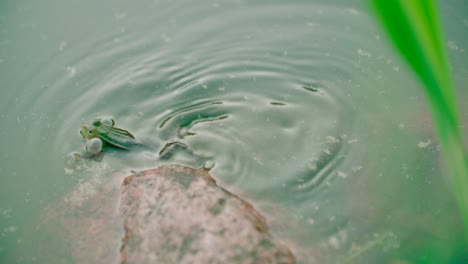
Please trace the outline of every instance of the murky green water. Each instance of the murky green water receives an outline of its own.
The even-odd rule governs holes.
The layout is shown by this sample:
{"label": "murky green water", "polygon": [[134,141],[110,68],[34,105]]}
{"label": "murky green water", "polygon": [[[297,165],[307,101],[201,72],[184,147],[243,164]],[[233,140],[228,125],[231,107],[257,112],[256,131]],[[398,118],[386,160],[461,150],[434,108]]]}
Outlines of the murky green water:
{"label": "murky green water", "polygon": [[[78,132],[80,124],[105,115],[113,116],[120,127],[128,128],[138,138],[157,145],[157,149],[131,153],[109,152],[102,162],[117,171],[127,171],[131,168],[149,168],[160,164],[155,158],[163,144],[175,139],[185,142],[201,159],[215,162],[212,173],[220,184],[254,203],[269,219],[273,234],[290,244],[300,263],[309,263],[313,257],[321,263],[463,263],[468,260],[468,246],[463,242],[462,227],[448,178],[443,169],[436,135],[432,127],[427,104],[419,84],[390,46],[361,1],[196,1],[58,1],[7,1],[0,2],[0,140],[1,144],[0,165],[0,263],[22,263],[41,262],[41,255],[34,249],[47,243],[38,224],[41,210],[67,193],[78,183],[104,171],[101,166],[94,172],[73,169],[67,163],[69,153],[82,150],[84,143]],[[445,25],[465,134],[468,126],[467,57],[468,7],[463,0],[440,1]],[[170,161],[200,167],[199,162],[176,154]]]}

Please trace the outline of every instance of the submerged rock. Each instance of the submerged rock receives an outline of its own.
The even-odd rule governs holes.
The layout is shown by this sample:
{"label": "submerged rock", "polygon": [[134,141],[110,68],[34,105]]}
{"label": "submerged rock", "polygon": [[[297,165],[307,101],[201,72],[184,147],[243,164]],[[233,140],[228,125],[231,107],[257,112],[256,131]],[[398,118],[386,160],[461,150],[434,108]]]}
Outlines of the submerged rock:
{"label": "submerged rock", "polygon": [[[166,165],[126,177],[121,186],[116,186],[115,181],[122,182],[122,177],[115,177],[114,182],[103,184],[96,182],[78,188],[57,205],[46,209],[44,221],[54,226],[57,232],[57,221],[64,238],[68,241],[72,262],[79,263],[254,263],[294,263],[294,258],[289,249],[279,243],[268,233],[265,218],[254,209],[252,205],[226,190],[216,185],[214,180],[205,169],[195,169],[178,165]],[[79,191],[84,189],[91,190],[85,192],[86,198],[77,198]]]}

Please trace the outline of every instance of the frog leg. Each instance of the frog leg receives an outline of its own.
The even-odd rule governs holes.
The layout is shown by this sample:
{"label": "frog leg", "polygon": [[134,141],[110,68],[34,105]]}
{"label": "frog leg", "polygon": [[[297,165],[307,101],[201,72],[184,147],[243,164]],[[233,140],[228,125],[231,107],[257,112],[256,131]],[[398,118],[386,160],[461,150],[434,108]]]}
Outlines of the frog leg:
{"label": "frog leg", "polygon": [[162,160],[169,160],[177,151],[181,150],[186,152],[192,156],[195,154],[193,152],[188,145],[179,141],[172,141],[167,143],[166,143],[163,148],[159,151],[159,159]]}
{"label": "frog leg", "polygon": [[[174,155],[175,154],[179,152],[183,152],[187,154],[191,157],[192,157],[194,162],[204,168],[207,163],[207,160],[206,158],[196,154],[194,152],[188,145],[182,142],[178,141],[171,141],[167,143],[166,143],[159,153],[159,160],[167,160],[171,159]],[[208,162],[209,163],[207,167],[212,167],[214,166],[214,162]]]}

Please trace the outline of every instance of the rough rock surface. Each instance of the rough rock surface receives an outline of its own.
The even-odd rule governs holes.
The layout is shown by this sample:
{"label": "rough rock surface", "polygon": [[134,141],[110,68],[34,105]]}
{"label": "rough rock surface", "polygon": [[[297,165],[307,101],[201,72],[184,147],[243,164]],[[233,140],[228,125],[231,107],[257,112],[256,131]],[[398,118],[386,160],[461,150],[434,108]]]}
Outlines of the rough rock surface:
{"label": "rough rock surface", "polygon": [[[82,184],[57,204],[46,209],[43,215],[43,221],[49,230],[59,234],[66,242],[66,252],[52,252],[51,256],[43,259],[56,263],[183,263],[294,263],[294,258],[289,249],[283,246],[268,233],[264,218],[247,202],[218,186],[206,170],[186,167],[178,165],[166,165],[126,177],[121,185],[122,177],[114,176],[111,181],[104,183],[100,181]],[[85,189],[85,196],[82,200],[79,195]]]}
{"label": "rough rock surface", "polygon": [[293,263],[294,259],[289,250],[274,240],[267,231],[265,220],[250,204],[231,193],[217,186],[215,182],[204,169],[196,170],[186,167],[174,165],[161,167],[128,177],[123,182],[120,210],[124,223],[125,236],[122,242],[121,255],[121,263]]}

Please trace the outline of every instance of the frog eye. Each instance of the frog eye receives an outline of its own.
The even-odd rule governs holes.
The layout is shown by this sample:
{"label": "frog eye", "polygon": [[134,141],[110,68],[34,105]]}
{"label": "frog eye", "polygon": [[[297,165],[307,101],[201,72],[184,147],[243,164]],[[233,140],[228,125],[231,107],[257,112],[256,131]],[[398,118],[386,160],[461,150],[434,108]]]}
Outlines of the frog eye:
{"label": "frog eye", "polygon": [[89,134],[91,135],[92,133],[93,132],[89,130],[88,133]]}

